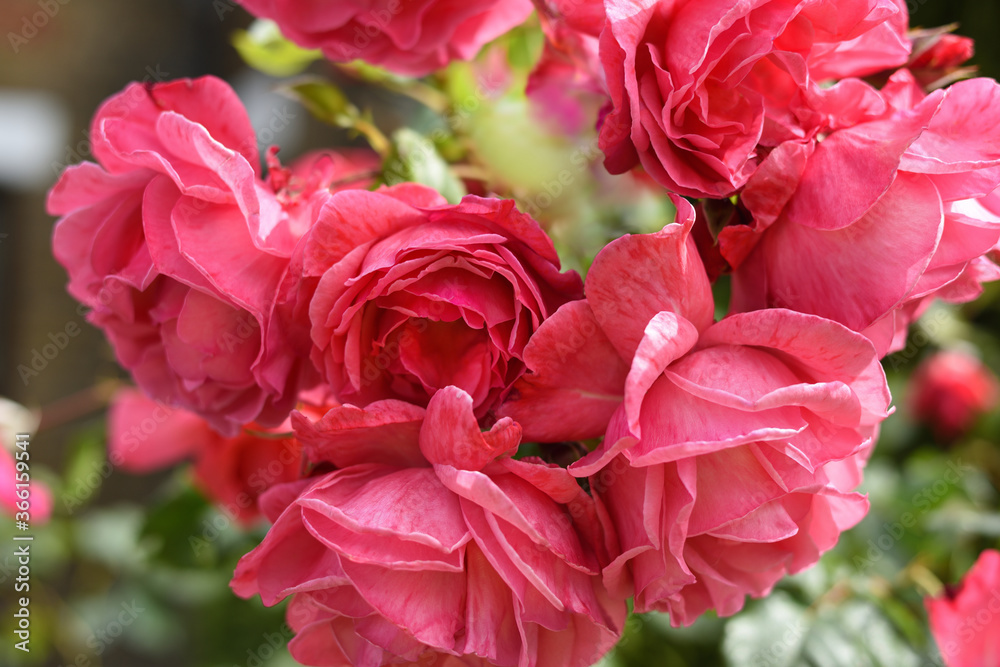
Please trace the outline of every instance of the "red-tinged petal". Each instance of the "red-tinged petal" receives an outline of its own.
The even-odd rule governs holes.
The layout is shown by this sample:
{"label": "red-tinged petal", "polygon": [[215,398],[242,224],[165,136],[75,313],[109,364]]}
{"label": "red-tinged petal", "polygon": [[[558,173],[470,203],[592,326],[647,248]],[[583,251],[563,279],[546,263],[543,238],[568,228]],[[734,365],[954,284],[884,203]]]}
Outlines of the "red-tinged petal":
{"label": "red-tinged petal", "polygon": [[467,616],[465,625],[467,634],[460,652],[487,657],[498,665],[516,665],[518,660],[517,647],[520,643],[517,624],[514,597],[510,588],[490,564],[477,544],[469,544],[466,553],[466,563],[468,582]]}
{"label": "red-tinged petal", "polygon": [[[470,538],[462,520],[457,498],[442,485],[429,468],[399,469],[383,465],[372,464],[355,466],[330,474],[324,483],[311,488],[296,501],[298,505],[309,510],[303,512],[303,522],[316,538],[353,560],[359,560],[364,552],[369,559],[378,553],[378,539],[360,540],[361,536],[380,537],[387,543],[386,552],[402,558],[406,556],[406,543],[412,543],[414,562],[436,553],[443,567],[446,561],[452,570],[462,563],[458,549]],[[356,534],[351,546],[357,549],[356,553],[341,546],[340,542],[352,539],[349,533]],[[346,530],[333,531],[334,526],[320,521],[321,517],[326,517]],[[398,566],[402,567],[406,561],[399,561]]]}
{"label": "red-tinged petal", "polygon": [[[926,129],[903,155],[900,168],[908,172],[941,174],[958,173],[1000,166],[1000,84],[988,78],[977,78],[956,83],[946,90],[944,101]],[[970,132],[970,128],[980,128],[982,131]]]}
{"label": "red-tinged petal", "polygon": [[298,590],[308,590],[343,586],[349,583],[343,571],[339,557],[319,542],[303,528],[297,505],[292,505],[276,521],[260,545],[240,559],[230,585],[236,595],[247,598],[259,593],[264,605],[271,606]]}
{"label": "red-tinged petal", "polygon": [[[757,412],[745,412],[696,397],[664,377],[653,384],[645,399],[640,417],[644,437],[626,451],[626,455],[633,464],[641,466],[665,463],[760,441],[788,439],[808,427],[798,406],[779,407]],[[614,440],[621,435],[609,429],[608,437]]]}
{"label": "red-tinged petal", "polygon": [[[753,229],[758,232],[766,230],[780,215],[798,187],[810,158],[814,153],[816,145],[812,143],[784,142],[772,151],[750,178],[740,197],[740,201],[753,214]],[[728,252],[723,239],[730,228],[725,228],[720,235],[720,243],[724,254],[732,266],[738,266],[742,258],[729,259],[732,252]]]}
{"label": "red-tinged petal", "polygon": [[780,309],[761,311],[734,315],[724,319],[705,332],[699,343],[699,348],[733,344],[769,348],[787,355],[791,361],[790,366],[807,382],[841,381],[852,387],[864,410],[863,423],[868,424],[881,420],[886,416],[891,399],[882,368],[870,343],[862,336],[835,322],[804,314]]}
{"label": "red-tinged petal", "polygon": [[[817,315],[839,322],[856,331],[862,331],[897,306],[913,288],[928,265],[938,243],[944,222],[941,200],[934,186],[925,177],[901,174],[886,193],[860,220],[843,229],[821,230],[781,220],[770,228],[754,252],[762,254],[757,262],[745,266],[735,273],[734,282],[743,283],[745,273],[756,267],[765,269],[765,279],[747,275],[745,281],[767,290],[766,303],[770,305]],[[741,297],[732,304],[735,311],[748,310],[747,305],[756,301],[753,294],[744,291],[745,285],[733,293]],[[839,276],[851,276],[850,280],[841,280]]]}
{"label": "red-tinged petal", "polygon": [[[800,183],[785,210],[786,221],[809,228],[826,231],[841,230],[853,224],[861,224],[891,196],[888,192],[895,181],[901,158],[907,149],[927,128],[941,104],[942,97],[938,95],[928,98],[912,111],[900,112],[888,119],[864,124],[834,133],[821,142],[809,160]],[[830,189],[829,183],[838,183],[837,189]]]}
{"label": "red-tinged petal", "polygon": [[223,145],[240,153],[259,175],[260,160],[257,137],[244,106],[230,86],[216,77],[204,76],[193,80],[185,79],[159,84],[150,90],[150,96],[158,107],[171,110],[204,126],[210,135]]}
{"label": "red-tinged petal", "polygon": [[463,470],[480,470],[496,458],[512,455],[521,441],[521,427],[509,418],[502,418],[488,431],[482,432],[474,415],[472,398],[460,389],[450,386],[439,391],[431,398],[419,437],[420,448],[427,460],[435,464],[450,466]]}
{"label": "red-tinged petal", "polygon": [[598,254],[588,274],[586,293],[596,319],[620,355],[626,359],[631,359],[642,338],[647,324],[659,312],[670,311],[688,320],[700,331],[708,327],[714,319],[714,304],[709,282],[690,232],[695,219],[694,208],[684,200],[672,195],[677,211],[677,222],[654,234],[626,236],[611,242]]}
{"label": "red-tinged petal", "polygon": [[698,341],[698,330],[687,320],[671,312],[662,312],[654,316],[645,329],[644,335],[635,353],[626,382],[624,403],[631,435],[637,438],[641,438],[640,416],[643,399],[651,386],[663,373],[668,366],[691,350]]}
{"label": "red-tinged petal", "polygon": [[401,401],[387,400],[373,403],[364,408],[347,405],[332,408],[319,420],[314,422],[307,416],[297,411],[292,414],[293,428],[309,459],[316,463],[327,461],[340,468],[367,463],[418,467],[427,465],[419,449],[419,432],[425,413],[424,409]]}
{"label": "red-tinged petal", "polygon": [[529,371],[515,384],[498,411],[498,415],[512,418],[522,426],[525,440],[548,442],[594,438],[604,433],[611,416],[623,399],[628,367],[598,324],[587,301],[575,301],[566,304],[541,325],[531,338],[524,352],[524,359]]}
{"label": "red-tinged petal", "polygon": [[362,597],[387,620],[404,629],[420,642],[446,650],[453,650],[458,633],[464,624],[467,590],[467,582],[464,573],[429,571],[402,571],[344,560],[342,568]]}
{"label": "red-tinged petal", "polygon": [[140,170],[121,174],[113,174],[96,164],[89,162],[83,162],[66,169],[47,196],[46,211],[53,216],[66,215],[79,209],[91,207],[95,201],[100,201],[115,197],[130,190],[144,187],[152,177],[153,173]]}
{"label": "red-tinged petal", "polygon": [[219,438],[202,419],[186,411],[170,407],[147,398],[142,392],[132,389],[124,389],[118,392],[111,405],[108,418],[109,458],[115,465],[131,472],[146,473],[173,465],[183,460],[215,445]]}
{"label": "red-tinged petal", "polygon": [[382,238],[395,231],[419,224],[425,220],[425,214],[411,205],[391,196],[389,192],[370,192],[362,190],[347,190],[334,194],[321,210],[319,218],[310,231],[305,247],[304,268],[307,275],[320,275],[359,246]]}
{"label": "red-tinged petal", "polygon": [[259,251],[252,242],[245,217],[235,206],[207,204],[182,196],[173,210],[171,218],[179,251],[214,287],[260,319],[268,315],[276,299],[278,286],[288,266],[289,260]]}

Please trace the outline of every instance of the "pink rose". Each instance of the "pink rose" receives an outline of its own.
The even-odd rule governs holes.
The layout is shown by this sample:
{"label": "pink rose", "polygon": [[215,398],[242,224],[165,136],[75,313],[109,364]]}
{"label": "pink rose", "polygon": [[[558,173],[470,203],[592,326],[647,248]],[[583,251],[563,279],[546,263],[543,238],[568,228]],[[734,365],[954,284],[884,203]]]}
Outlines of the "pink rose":
{"label": "pink rose", "polygon": [[230,435],[250,420],[273,425],[286,418],[300,386],[314,382],[304,349],[296,352],[295,338],[309,340],[288,325],[270,326],[275,299],[295,244],[329,194],[325,186],[355,168],[340,158],[310,159],[312,177],[279,169],[271,158],[277,188],[261,179],[257,141],[245,111],[232,90],[219,79],[207,77],[148,86],[133,84],[104,103],[94,118],[91,137],[96,164],[88,162],[67,169],[48,197],[49,213],[60,216],[53,237],[54,254],[70,275],[69,292],[91,310],[87,319],[105,331],[120,361],[149,396],[194,411]]}
{"label": "pink rose", "polygon": [[448,205],[439,194],[422,186],[406,184],[374,192],[347,191],[334,194],[301,246],[301,283],[293,288],[307,306],[313,344],[312,360],[340,402],[364,405],[384,398],[399,398],[424,405],[437,390],[453,384],[472,395],[478,416],[483,416],[524,369],[522,354],[530,336],[553,311],[582,292],[580,278],[575,272],[561,273],[552,243],[535,221],[515,209],[513,202],[467,196],[459,205]]}
{"label": "pink rose", "polygon": [[601,54],[613,107],[602,123],[600,141],[608,171],[620,174],[640,164],[661,186],[690,197],[726,198],[744,185],[769,150],[787,140],[806,140],[828,131],[837,120],[830,111],[849,105],[859,117],[881,113],[885,107],[874,89],[854,78],[827,89],[818,84],[830,78],[861,75],[906,63],[910,44],[905,38],[905,6],[892,0],[800,1],[756,0],[741,3],[686,0],[606,0],[607,26],[601,37]]}
{"label": "pink rose", "polygon": [[303,0],[239,0],[240,4],[256,16],[276,21],[285,36],[303,47],[320,49],[333,62],[348,62],[359,59],[403,75],[422,76],[444,67],[452,60],[471,60],[485,44],[524,22],[532,11],[531,0],[475,0],[459,3],[442,0],[364,0],[345,2],[314,2]]}
{"label": "pink rose", "polygon": [[1000,553],[995,550],[985,550],[956,590],[950,590],[941,597],[925,599],[932,633],[944,659],[947,667],[992,667],[1000,665]]}
{"label": "pink rose", "polygon": [[995,375],[977,358],[961,351],[946,351],[937,353],[923,361],[909,380],[911,410],[915,418],[931,426],[940,441],[949,442],[964,435],[973,425],[978,417],[995,408],[1000,400],[1000,385]]}
{"label": "pink rose", "polygon": [[606,436],[598,449],[569,467],[572,474],[589,477],[607,533],[617,537],[617,557],[604,572],[610,586],[634,592],[637,611],[667,610],[674,625],[689,624],[710,607],[727,616],[741,609],[746,595],[765,596],[783,575],[809,567],[867,512],[867,500],[853,492],[878,423],[886,416],[890,398],[884,375],[870,342],[840,325],[814,316],[776,309],[731,316],[713,325],[714,304],[708,281],[690,234],[695,214],[690,204],[674,196],[679,221],[654,234],[617,238],[599,253],[587,276],[586,300],[565,305],[539,329],[525,353],[529,368],[499,412],[523,423],[525,437],[551,441]]}
{"label": "pink rose", "polygon": [[364,408],[336,407],[315,424],[296,414],[294,427],[312,461],[332,463],[338,469],[314,479],[273,489],[262,502],[276,521],[262,544],[240,561],[231,586],[242,597],[260,594],[266,606],[293,595],[287,618],[296,635],[288,648],[303,664],[377,666],[402,663],[448,667],[588,667],[614,646],[624,624],[625,602],[612,600],[601,583],[603,545],[598,534],[595,504],[564,469],[537,461],[510,459],[520,441],[520,426],[508,419],[499,420],[488,432],[479,431],[470,396],[453,386],[436,393],[426,409],[389,399]]}
{"label": "pink rose", "polygon": [[195,460],[194,483],[230,516],[246,525],[260,517],[258,498],[269,488],[299,479],[302,461],[301,446],[297,440],[252,424],[234,437],[224,437],[211,428],[207,422],[192,413],[158,404],[134,389],[123,389],[115,396],[109,412],[108,431],[109,459],[113,465],[134,473],[148,473],[190,459]]}
{"label": "pink rose", "polygon": [[971,79],[925,97],[907,70],[895,74],[882,94],[893,107],[885,117],[834,132],[818,143],[787,143],[773,151],[742,192],[741,202],[753,216],[752,224],[723,228],[719,239],[722,252],[736,268],[733,279],[733,311],[741,312],[776,306],[830,318],[868,336],[882,355],[905,347],[906,327],[935,297],[954,302],[971,301],[981,293],[981,282],[1000,278],[1000,269],[986,256],[1000,240],[1000,194],[993,193],[1000,181],[1000,85],[989,79]]}

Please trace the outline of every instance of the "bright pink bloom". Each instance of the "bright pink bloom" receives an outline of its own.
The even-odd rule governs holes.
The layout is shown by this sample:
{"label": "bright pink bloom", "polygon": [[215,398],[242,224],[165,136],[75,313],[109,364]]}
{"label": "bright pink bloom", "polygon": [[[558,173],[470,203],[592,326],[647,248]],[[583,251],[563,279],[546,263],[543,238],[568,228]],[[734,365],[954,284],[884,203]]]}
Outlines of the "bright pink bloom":
{"label": "bright pink bloom", "polygon": [[843,121],[832,113],[847,106],[862,117],[885,110],[875,90],[854,78],[827,89],[818,84],[828,79],[859,76],[904,64],[909,54],[905,7],[900,0],[811,1],[755,0],[744,2],[691,0],[606,0],[608,26],[601,35],[601,54],[613,107],[603,122],[600,139],[609,172],[622,173],[640,164],[662,186],[689,197],[728,197],[744,185],[770,149],[785,141],[809,139]]}
{"label": "bright pink bloom", "polygon": [[1000,400],[1000,386],[996,377],[979,359],[961,351],[947,351],[937,353],[925,360],[909,379],[911,412],[915,418],[930,425],[939,439],[946,442],[956,439],[968,431],[978,417],[995,408]]}
{"label": "bright pink bloom", "polygon": [[956,590],[949,590],[943,597],[925,599],[932,632],[947,667],[1000,667],[1000,552],[989,550],[982,553]]}
{"label": "bright pink bloom", "polygon": [[513,202],[469,196],[453,207],[434,191],[419,185],[406,184],[374,192],[346,191],[333,195],[301,247],[301,283],[293,289],[307,305],[313,344],[312,360],[340,402],[364,405],[384,398],[399,398],[423,405],[439,389],[453,384],[471,394],[479,416],[486,413],[505,389],[523,373],[522,353],[532,333],[560,305],[581,295],[581,280],[575,272],[562,273],[551,241],[535,221],[515,209]]}
{"label": "bright pink bloom", "polygon": [[290,645],[291,654],[303,664],[372,667],[394,664],[482,667],[586,667],[597,661],[618,640],[625,614],[624,601],[613,602],[601,583],[600,571],[606,557],[597,528],[595,504],[564,469],[537,461],[510,459],[520,441],[520,426],[504,418],[486,432],[479,431],[471,397],[453,386],[436,393],[426,409],[389,399],[364,408],[336,407],[315,424],[296,414],[295,428],[312,461],[331,463],[339,469],[315,479],[272,489],[262,502],[276,522],[261,545],[240,561],[231,586],[244,598],[259,593],[267,606],[292,595],[287,621],[297,633]]}
{"label": "bright pink bloom", "polygon": [[526,437],[553,440],[594,437],[607,430],[600,448],[569,467],[575,475],[590,477],[590,487],[601,504],[604,529],[618,540],[617,557],[604,573],[613,589],[631,582],[637,610],[668,610],[673,625],[688,624],[710,607],[727,616],[741,609],[746,595],[765,596],[783,575],[809,567],[867,512],[867,500],[853,492],[877,425],[887,414],[890,393],[871,343],[840,325],[811,315],[776,309],[733,316],[713,324],[713,297],[690,232],[695,217],[691,205],[675,196],[679,220],[656,234],[622,237],[601,250],[587,276],[586,300],[565,305],[537,332],[525,354],[529,369],[500,411],[521,421]]}
{"label": "bright pink bloom", "polygon": [[298,170],[272,170],[281,185],[277,189],[261,180],[257,141],[244,108],[228,85],[218,79],[207,77],[148,86],[133,84],[104,103],[94,118],[91,137],[96,164],[88,162],[67,169],[48,197],[49,212],[60,217],[53,238],[54,254],[70,275],[69,292],[91,310],[87,319],[105,331],[120,361],[149,396],[197,412],[218,429],[231,435],[250,420],[275,425],[285,419],[301,386],[313,381],[304,350],[296,350],[294,326],[270,326],[277,292],[295,244],[329,194],[325,186],[355,167],[342,158],[310,159],[310,177]]}
{"label": "bright pink bloom", "polygon": [[1000,183],[1000,85],[988,78],[965,81],[925,97],[908,71],[896,73],[882,93],[895,109],[884,118],[834,132],[817,144],[786,143],[771,154],[746,187],[740,201],[753,215],[753,225],[724,228],[720,236],[721,251],[737,269],[734,275],[733,310],[742,313],[775,305],[835,320],[869,337],[882,355],[903,348],[908,324],[937,296],[953,302],[968,302],[981,294],[981,282],[1000,278],[1000,269],[986,256],[1000,239],[1000,195],[991,193]]}
{"label": "bright pink bloom", "polygon": [[[0,511],[14,518],[23,512],[27,512],[29,525],[37,525],[47,522],[51,515],[53,502],[52,495],[48,487],[29,473],[30,478],[28,488],[18,488],[19,473],[16,466],[15,454],[8,451],[6,442],[0,449]],[[30,458],[30,447],[28,453]]]}
{"label": "bright pink bloom", "polygon": [[109,459],[113,465],[134,473],[147,473],[190,459],[195,461],[195,484],[212,500],[231,516],[243,523],[249,523],[259,518],[258,498],[271,487],[299,479],[302,461],[301,446],[295,438],[282,436],[280,432],[268,432],[254,424],[233,437],[220,436],[206,421],[191,413],[156,403],[135,389],[123,389],[114,397],[109,414],[108,429]]}
{"label": "bright pink bloom", "polygon": [[240,4],[256,16],[274,20],[286,37],[303,47],[320,49],[333,62],[348,62],[359,59],[403,75],[422,76],[444,67],[453,60],[470,60],[487,43],[524,22],[532,11],[531,0],[470,0],[462,3],[445,0],[368,0],[325,2],[298,0],[239,0]]}

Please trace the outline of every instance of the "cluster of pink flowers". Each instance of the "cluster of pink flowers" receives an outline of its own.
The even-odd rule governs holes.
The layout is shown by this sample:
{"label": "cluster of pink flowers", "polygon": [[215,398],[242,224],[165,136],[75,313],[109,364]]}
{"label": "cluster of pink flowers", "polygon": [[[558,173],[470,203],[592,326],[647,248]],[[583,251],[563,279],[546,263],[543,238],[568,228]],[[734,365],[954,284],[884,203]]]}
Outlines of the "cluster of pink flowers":
{"label": "cluster of pink flowers", "polygon": [[[231,88],[213,77],[128,88],[105,102],[92,123],[94,162],[69,168],[50,193],[55,255],[70,274],[69,290],[90,312],[141,390],[120,395],[110,420],[112,457],[139,472],[193,457],[199,486],[244,522],[263,514],[274,524],[264,541],[240,562],[231,586],[270,605],[290,597],[291,653],[304,665],[587,667],[611,649],[622,633],[629,597],[636,611],[664,610],[674,625],[689,624],[709,609],[733,615],[750,596],[765,596],[783,576],[809,567],[867,512],[867,500],[855,491],[891,400],[879,359],[904,342],[907,327],[935,298],[970,301],[1000,270],[991,259],[1000,231],[1000,85],[981,78],[926,92],[971,54],[965,42],[939,36],[914,51],[903,0],[637,0],[538,0],[548,43],[533,89],[599,92],[605,105],[597,120],[608,171],[642,170],[668,192],[678,214],[661,232],[620,237],[602,248],[585,277],[563,270],[546,231],[508,199],[470,196],[453,205],[429,187],[409,183],[372,189],[381,164],[374,153],[318,151],[286,167],[268,150],[266,176],[249,118]],[[527,18],[528,0],[305,2],[301,0],[241,0],[250,11],[277,22],[288,37],[337,61],[359,59],[418,76],[465,57]],[[711,283],[722,271],[733,274],[730,313],[717,322]],[[887,82],[879,89],[862,77],[881,73]]]}

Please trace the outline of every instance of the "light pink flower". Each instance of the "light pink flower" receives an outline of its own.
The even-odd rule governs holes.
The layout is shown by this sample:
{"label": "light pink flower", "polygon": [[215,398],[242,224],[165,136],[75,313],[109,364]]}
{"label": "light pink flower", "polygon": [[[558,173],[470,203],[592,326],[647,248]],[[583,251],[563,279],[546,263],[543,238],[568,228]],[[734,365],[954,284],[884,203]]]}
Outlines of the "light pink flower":
{"label": "light pink flower", "polygon": [[894,75],[883,94],[894,108],[883,118],[836,131],[818,143],[787,143],[773,151],[742,192],[741,202],[753,216],[752,225],[726,227],[720,234],[720,250],[735,267],[733,308],[736,313],[775,305],[835,320],[871,338],[881,355],[903,348],[908,325],[935,297],[963,303],[979,296],[982,282],[1000,277],[1000,270],[987,256],[1000,239],[1000,195],[993,192],[1000,183],[1000,87],[991,79],[971,79],[925,97],[909,72],[903,70]]}
{"label": "light pink flower", "polygon": [[310,159],[312,177],[273,170],[281,182],[278,190],[261,179],[257,141],[243,106],[228,85],[218,79],[207,77],[148,86],[133,84],[104,103],[94,118],[91,136],[96,164],[88,162],[67,169],[49,195],[48,212],[60,216],[53,238],[54,254],[70,275],[69,292],[91,310],[87,319],[105,331],[120,361],[150,397],[197,412],[219,430],[233,435],[246,422],[279,423],[287,416],[299,388],[314,381],[306,358],[308,348],[296,352],[295,340],[305,338],[290,325],[270,326],[277,292],[295,244],[329,194],[325,186],[354,167],[341,158]]}
{"label": "light pink flower", "polygon": [[273,489],[262,502],[276,522],[262,544],[240,561],[231,586],[244,598],[259,593],[267,606],[292,595],[287,619],[297,634],[289,646],[293,656],[303,664],[369,667],[398,664],[480,667],[586,667],[597,661],[618,640],[625,614],[624,601],[612,601],[600,581],[603,547],[598,534],[594,503],[565,470],[539,461],[510,459],[520,441],[520,427],[504,418],[485,433],[478,428],[471,397],[453,386],[438,391],[425,409],[390,399],[362,408],[334,408],[315,424],[296,414],[295,427],[311,460],[334,464],[338,470],[307,481]]}
{"label": "light pink flower", "polygon": [[286,37],[303,47],[321,49],[330,61],[347,62],[359,59],[403,75],[421,76],[442,68],[454,60],[471,60],[486,43],[524,22],[532,10],[531,0],[472,0],[465,2],[446,0],[356,0],[332,2],[314,2],[310,0],[239,0],[240,4],[256,16],[274,20]]}
{"label": "light pink flower", "polygon": [[518,382],[500,412],[521,421],[526,437],[550,441],[605,436],[599,448],[570,467],[572,473],[589,478],[607,532],[617,537],[617,557],[605,571],[610,587],[634,592],[636,609],[669,611],[673,625],[689,624],[710,607],[727,616],[741,609],[746,595],[765,596],[783,575],[809,567],[867,512],[867,500],[853,492],[879,422],[887,415],[889,392],[872,344],[839,324],[808,315],[776,309],[732,316],[713,325],[713,301],[706,274],[689,233],[695,218],[691,205],[675,196],[679,220],[655,234],[618,238],[600,252],[587,275],[586,300],[566,305],[541,326],[525,353],[530,371]]}
{"label": "light pink flower", "polygon": [[515,209],[513,202],[469,196],[453,207],[434,191],[419,185],[406,184],[374,192],[346,191],[333,195],[301,246],[301,283],[293,286],[302,303],[307,303],[313,344],[312,359],[340,403],[366,404],[386,398],[399,398],[424,405],[438,389],[454,384],[472,395],[478,416],[487,413],[504,390],[523,372],[522,352],[532,333],[557,307],[581,294],[581,280],[575,272],[559,273],[559,261],[550,240],[536,222]]}
{"label": "light pink flower", "polygon": [[53,501],[51,492],[47,485],[40,481],[31,443],[39,424],[39,416],[16,402],[0,397],[0,511],[19,520],[27,519],[30,526],[47,522],[51,515]]}
{"label": "light pink flower", "polygon": [[20,473],[16,467],[15,455],[4,446],[0,450],[0,500],[0,509],[10,517],[24,518],[22,514],[26,515],[29,525],[37,525],[47,522],[51,515],[53,502],[51,492],[45,484],[36,479],[31,479],[26,487],[18,487],[18,481]]}
{"label": "light pink flower", "polygon": [[994,374],[979,359],[965,352],[956,350],[939,352],[925,359],[909,379],[911,412],[916,419],[930,425],[939,439],[945,442],[949,442],[963,435],[971,428],[978,417],[995,408],[1000,400],[1000,384]]}
{"label": "light pink flower", "polygon": [[947,667],[993,667],[1000,664],[1000,553],[995,550],[985,550],[955,590],[950,590],[942,597],[924,599],[929,616],[931,629]]}
{"label": "light pink flower", "polygon": [[[299,479],[302,461],[301,446],[298,441],[279,430],[270,432],[255,424],[248,424],[245,430],[232,437],[224,437],[211,428],[205,420],[189,412],[154,402],[135,389],[122,389],[114,397],[109,413],[108,426],[109,461],[114,465],[133,473],[149,473],[188,460],[194,460],[194,483],[230,516],[246,525],[259,518],[258,499],[269,488]],[[286,431],[292,427],[287,423],[283,426]]]}
{"label": "light pink flower", "polygon": [[810,1],[755,0],[744,2],[689,0],[605,0],[608,24],[601,37],[601,54],[612,103],[610,112],[603,120],[600,139],[609,172],[622,173],[640,164],[662,186],[689,197],[728,197],[744,185],[770,149],[790,140],[807,140],[843,121],[831,112],[849,106],[860,118],[885,111],[875,90],[857,79],[848,79],[828,89],[818,85],[828,79],[862,75],[905,64],[910,50],[905,36],[906,18],[903,2],[890,0]]}

